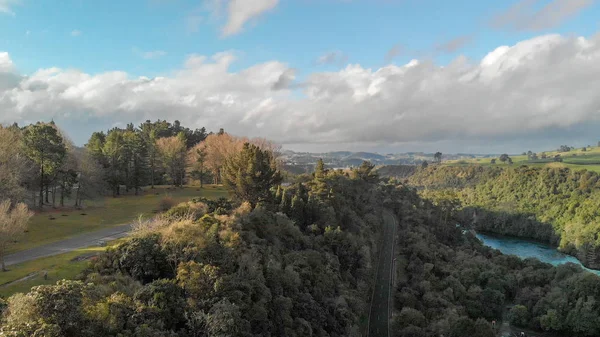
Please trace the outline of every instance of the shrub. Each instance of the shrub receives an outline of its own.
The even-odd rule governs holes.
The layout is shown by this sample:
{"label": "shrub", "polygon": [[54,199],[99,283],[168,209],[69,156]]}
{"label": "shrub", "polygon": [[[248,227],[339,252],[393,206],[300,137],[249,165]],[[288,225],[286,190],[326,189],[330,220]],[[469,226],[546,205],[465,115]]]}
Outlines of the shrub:
{"label": "shrub", "polygon": [[529,320],[529,315],[528,311],[526,307],[522,305],[516,305],[511,308],[509,312],[508,317],[512,325],[523,327],[528,325]]}
{"label": "shrub", "polygon": [[159,210],[163,211],[163,212],[167,211],[173,207],[174,205],[175,207],[175,202],[172,197],[168,196],[167,196],[163,198],[162,198],[159,203]]}

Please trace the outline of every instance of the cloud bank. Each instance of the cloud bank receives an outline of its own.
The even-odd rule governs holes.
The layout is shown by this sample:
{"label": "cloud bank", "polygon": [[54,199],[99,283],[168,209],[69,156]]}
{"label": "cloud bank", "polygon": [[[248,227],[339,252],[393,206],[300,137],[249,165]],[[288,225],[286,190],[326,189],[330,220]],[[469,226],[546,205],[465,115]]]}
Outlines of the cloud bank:
{"label": "cloud bank", "polygon": [[521,0],[502,13],[499,13],[492,21],[492,26],[498,28],[506,28],[518,31],[533,31],[538,32],[543,30],[555,28],[567,20],[572,18],[580,12],[593,4],[595,0],[552,0],[537,10],[536,7],[542,1],[538,0]]}
{"label": "cloud bank", "polygon": [[7,123],[54,119],[89,133],[99,127],[89,124],[91,120],[109,120],[113,123],[141,122],[146,119],[178,119],[185,125],[213,130],[223,127],[229,132],[240,135],[265,137],[287,144],[392,144],[440,141],[489,140],[526,138],[532,135],[544,135],[549,138],[564,131],[599,122],[600,116],[600,36],[574,38],[557,35],[544,35],[509,46],[499,46],[477,63],[460,56],[444,67],[414,60],[403,66],[390,65],[377,69],[370,69],[351,63],[337,72],[317,72],[307,75],[302,82],[296,82],[294,69],[285,63],[273,61],[255,65],[237,72],[230,70],[236,55],[226,52],[211,56],[191,55],[178,70],[166,77],[152,78],[134,78],[124,72],[116,71],[92,75],[77,70],[53,68],[40,70],[29,76],[18,74],[8,53],[0,53],[0,122]]}

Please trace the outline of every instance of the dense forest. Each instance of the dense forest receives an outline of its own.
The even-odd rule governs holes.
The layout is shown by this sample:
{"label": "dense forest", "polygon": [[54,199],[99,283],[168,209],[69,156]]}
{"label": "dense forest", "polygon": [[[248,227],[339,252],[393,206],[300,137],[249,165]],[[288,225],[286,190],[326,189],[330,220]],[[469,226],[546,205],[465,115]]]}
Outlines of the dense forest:
{"label": "dense forest", "polygon": [[[534,259],[520,259],[515,256],[507,256],[483,245],[468,231],[456,226],[452,219],[458,215],[458,208],[437,206],[431,201],[422,199],[416,191],[408,188],[395,188],[392,198],[395,204],[394,208],[400,220],[400,231],[399,254],[404,263],[399,264],[398,281],[396,286],[393,328],[395,336],[410,337],[430,337],[439,336],[462,337],[496,337],[503,315],[514,326],[568,336],[600,336],[600,306],[596,299],[600,297],[600,277],[585,271],[575,264],[567,264],[554,267]],[[497,321],[496,327],[492,326],[492,321]]]}
{"label": "dense forest", "polygon": [[594,299],[600,297],[600,278],[572,264],[555,267],[533,259],[523,260],[502,254],[484,246],[468,232],[454,224],[461,215],[455,203],[433,203],[420,197],[417,191],[394,180],[382,181],[368,162],[353,170],[327,170],[321,161],[313,174],[298,176],[296,184],[283,188],[273,154],[247,142],[241,149],[226,160],[223,169],[223,182],[231,189],[233,199],[210,200],[197,198],[175,206],[155,218],[138,222],[133,237],[96,258],[78,280],[60,281],[55,285],[34,287],[28,294],[15,294],[0,305],[4,319],[0,334],[7,336],[360,336],[361,321],[366,315],[374,274],[373,267],[384,209],[392,211],[399,218],[399,262],[394,294],[393,336],[482,336],[494,336],[493,320],[501,321],[506,305],[511,306],[506,316],[516,326],[582,336],[600,335],[600,307]]}
{"label": "dense forest", "polygon": [[[600,304],[600,278],[571,264],[554,267],[533,259],[521,260],[483,246],[469,231],[456,223],[517,235],[529,234],[539,239],[581,249],[583,231],[565,234],[576,220],[593,219],[592,204],[597,196],[597,176],[591,173],[521,167],[513,169],[456,168],[422,165],[408,181],[420,187],[420,191],[395,179],[382,179],[369,161],[350,170],[332,170],[319,161],[313,173],[296,176],[293,183],[284,187],[277,146],[267,141],[234,137],[222,131],[216,134],[186,130],[168,133],[144,146],[143,126],[94,134],[84,149],[76,149],[54,124],[36,124],[23,128],[16,126],[0,129],[0,136],[21,145],[0,148],[0,154],[16,151],[17,156],[0,156],[5,168],[32,166],[32,170],[4,170],[4,200],[25,200],[33,190],[34,205],[50,206],[47,195],[62,201],[61,192],[70,193],[64,178],[68,155],[79,153],[86,160],[75,160],[72,190],[91,199],[92,189],[117,196],[126,189],[134,190],[157,183],[186,184],[196,180],[223,183],[231,193],[231,199],[208,200],[200,197],[178,205],[160,205],[164,212],[151,219],[139,219],[130,238],[93,259],[79,278],[31,288],[30,292],[0,299],[0,336],[84,337],[89,336],[204,336],[208,337],[297,336],[361,336],[367,318],[384,212],[393,212],[399,221],[392,335],[404,337],[470,336],[493,337],[498,327],[491,324],[506,318],[515,326],[576,336],[600,336]],[[127,146],[127,140],[136,139],[143,148]],[[563,209],[573,209],[570,219]]]}
{"label": "dense forest", "polygon": [[600,214],[597,206],[600,200],[600,176],[596,173],[584,170],[576,171],[565,168],[536,168],[524,166],[512,168],[490,168],[478,166],[461,167],[437,166],[418,170],[410,179],[410,183],[424,190],[423,195],[435,198],[448,196],[448,191],[465,206],[463,216],[463,223],[473,223],[478,230],[533,239],[550,243],[559,247],[562,251],[575,255],[587,266],[600,269],[600,242],[598,235],[600,228]]}
{"label": "dense forest", "polygon": [[[322,164],[312,177],[305,177],[305,181],[288,187],[259,185],[279,180],[275,171],[249,184],[241,183],[244,179],[230,180],[224,175],[225,183],[235,192],[233,201],[197,199],[176,206],[157,218],[137,225],[135,235],[117,248],[109,250],[95,260],[79,280],[60,282],[53,286],[37,286],[27,294],[17,294],[8,299],[4,326],[0,331],[3,336],[328,336],[360,336],[359,323],[367,308],[369,290],[373,279],[372,265],[381,218],[383,195],[369,164],[351,172],[326,171]],[[266,151],[247,145],[228,161],[223,170],[233,172],[236,164],[248,159],[257,170],[261,164],[271,165],[273,159]]]}

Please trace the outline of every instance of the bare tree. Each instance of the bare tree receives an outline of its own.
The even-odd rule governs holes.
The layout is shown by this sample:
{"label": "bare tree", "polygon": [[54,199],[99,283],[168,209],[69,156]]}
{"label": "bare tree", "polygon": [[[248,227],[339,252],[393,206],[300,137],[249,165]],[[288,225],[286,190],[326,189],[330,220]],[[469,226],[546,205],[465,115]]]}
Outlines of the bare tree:
{"label": "bare tree", "polygon": [[0,262],[2,271],[6,271],[4,258],[6,250],[9,244],[13,242],[23,234],[27,226],[29,220],[33,214],[24,203],[18,203],[13,208],[10,200],[5,200],[0,203]]}

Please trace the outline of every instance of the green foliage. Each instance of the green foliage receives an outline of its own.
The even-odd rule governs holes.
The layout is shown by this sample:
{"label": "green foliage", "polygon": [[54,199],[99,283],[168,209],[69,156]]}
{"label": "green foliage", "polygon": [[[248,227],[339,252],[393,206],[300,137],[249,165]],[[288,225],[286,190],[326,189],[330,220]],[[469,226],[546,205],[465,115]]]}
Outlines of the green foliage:
{"label": "green foliage", "polygon": [[[576,255],[584,264],[593,268],[600,268],[600,241],[595,234],[600,228],[600,215],[597,211],[597,205],[600,200],[600,180],[598,174],[590,171],[574,171],[564,168],[535,168],[524,166],[516,168],[488,168],[472,166],[468,167],[443,167],[421,170],[410,179],[412,184],[432,190],[453,188],[465,208],[463,223],[472,224],[479,230],[534,239],[560,246],[563,251]],[[429,191],[423,195],[438,193]]]}
{"label": "green foliage", "polygon": [[241,152],[234,156],[228,158],[223,168],[223,182],[232,192],[237,199],[244,201],[248,201],[253,208],[260,202],[270,201],[271,194],[270,189],[280,183],[282,178],[276,166],[276,162],[271,152],[267,150],[263,150],[259,147],[253,144],[245,143]]}
{"label": "green foliage", "polygon": [[527,326],[530,320],[530,316],[527,308],[523,305],[514,305],[510,310],[508,314],[508,318],[511,323],[512,324],[516,326],[523,327]]}
{"label": "green foliage", "polygon": [[160,238],[157,234],[143,237],[136,237],[120,245],[117,249],[116,255],[118,258],[118,267],[121,271],[126,273],[135,279],[145,283],[151,282],[160,278],[173,277],[173,272],[169,267],[166,254],[162,249],[159,243]]}
{"label": "green foliage", "polygon": [[48,177],[56,173],[63,163],[65,159],[67,150],[62,137],[54,125],[50,124],[38,123],[25,128],[23,135],[23,140],[25,153],[29,159],[35,163],[38,168],[39,176],[39,206],[43,207],[43,193]]}

